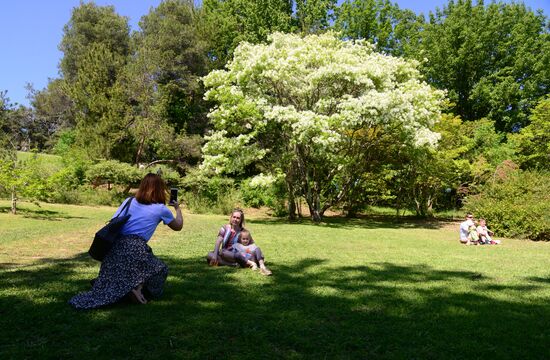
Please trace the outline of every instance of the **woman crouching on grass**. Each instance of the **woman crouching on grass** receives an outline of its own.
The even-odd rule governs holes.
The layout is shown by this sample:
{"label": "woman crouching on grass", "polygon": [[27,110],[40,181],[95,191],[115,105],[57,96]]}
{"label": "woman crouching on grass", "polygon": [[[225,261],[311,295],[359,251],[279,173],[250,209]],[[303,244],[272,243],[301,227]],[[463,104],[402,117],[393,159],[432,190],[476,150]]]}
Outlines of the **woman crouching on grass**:
{"label": "woman crouching on grass", "polygon": [[[183,220],[181,210],[177,202],[171,203],[176,212],[176,218],[166,205],[167,193],[167,188],[163,180],[157,175],[149,173],[143,179],[135,196],[135,201],[131,202],[127,213],[131,215],[121,230],[122,237],[114,245],[102,262],[98,276],[95,280],[91,290],[74,296],[69,302],[76,309],[91,309],[114,303],[118,301],[127,295],[135,302],[143,304],[147,301],[141,290],[145,290],[150,297],[157,298],[161,296],[168,271],[167,265],[156,257],[147,243],[161,221],[175,231],[182,230]],[[119,213],[130,198],[121,205],[114,216]]]}

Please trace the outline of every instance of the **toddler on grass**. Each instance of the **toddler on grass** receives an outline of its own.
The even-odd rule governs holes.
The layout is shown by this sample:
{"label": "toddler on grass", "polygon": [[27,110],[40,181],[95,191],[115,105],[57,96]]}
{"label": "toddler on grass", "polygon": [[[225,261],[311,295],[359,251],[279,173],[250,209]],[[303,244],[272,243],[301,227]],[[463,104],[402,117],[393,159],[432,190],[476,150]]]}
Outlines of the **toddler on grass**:
{"label": "toddler on grass", "polygon": [[253,270],[258,270],[258,266],[259,264],[260,273],[263,275],[271,275],[272,273],[265,265],[264,257],[259,247],[255,245],[254,240],[253,240],[249,231],[245,229],[243,229],[240,234],[238,242],[234,245],[235,257],[240,257],[244,259],[249,267]]}

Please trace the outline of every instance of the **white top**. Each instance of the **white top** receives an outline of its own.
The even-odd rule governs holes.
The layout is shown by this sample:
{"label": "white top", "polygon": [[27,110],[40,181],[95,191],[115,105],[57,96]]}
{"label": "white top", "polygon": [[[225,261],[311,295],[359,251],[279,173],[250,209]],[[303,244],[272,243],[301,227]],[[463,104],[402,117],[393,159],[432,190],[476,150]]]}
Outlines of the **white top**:
{"label": "white top", "polygon": [[460,226],[460,239],[465,241],[468,240],[469,236],[469,230],[470,226],[475,226],[474,222],[470,219],[467,219],[467,220],[461,223]]}
{"label": "white top", "polygon": [[491,231],[489,230],[487,226],[483,226],[479,225],[477,228],[477,233],[480,235],[484,236],[487,240],[491,241],[492,239],[492,237],[490,235]]}
{"label": "white top", "polygon": [[251,244],[246,246],[240,243],[238,243],[234,245],[234,247],[238,252],[245,253],[251,253],[258,247],[254,244]]}

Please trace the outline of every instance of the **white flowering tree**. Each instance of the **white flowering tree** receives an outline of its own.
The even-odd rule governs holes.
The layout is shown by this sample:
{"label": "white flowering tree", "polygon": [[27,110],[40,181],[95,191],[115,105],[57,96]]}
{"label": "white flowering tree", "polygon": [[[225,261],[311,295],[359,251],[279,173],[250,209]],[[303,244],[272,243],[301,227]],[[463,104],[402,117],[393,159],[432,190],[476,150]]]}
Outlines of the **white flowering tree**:
{"label": "white flowering tree", "polygon": [[209,113],[213,128],[203,148],[204,158],[201,168],[206,173],[237,173],[252,163],[260,165],[263,170],[276,177],[283,173],[292,201],[294,196],[304,196],[313,220],[320,221],[325,211],[343,200],[361,179],[360,174],[368,167],[372,149],[381,150],[377,143],[382,136],[391,136],[408,147],[437,143],[438,135],[430,130],[439,117],[444,94],[421,81],[416,63],[373,52],[372,46],[362,41],[342,41],[333,33],[302,37],[290,34],[274,33],[267,44],[254,45],[242,42],[235,51],[234,57],[224,70],[213,71],[203,79],[207,89],[206,98],[216,104]]}

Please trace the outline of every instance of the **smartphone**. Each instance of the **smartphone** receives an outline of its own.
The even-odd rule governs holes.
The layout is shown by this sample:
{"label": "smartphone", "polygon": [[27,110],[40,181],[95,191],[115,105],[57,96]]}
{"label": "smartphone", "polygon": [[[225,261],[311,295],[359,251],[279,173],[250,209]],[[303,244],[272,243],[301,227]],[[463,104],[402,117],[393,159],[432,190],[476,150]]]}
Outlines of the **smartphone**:
{"label": "smartphone", "polygon": [[178,189],[176,188],[171,188],[170,191],[170,203],[174,203],[178,201]]}

